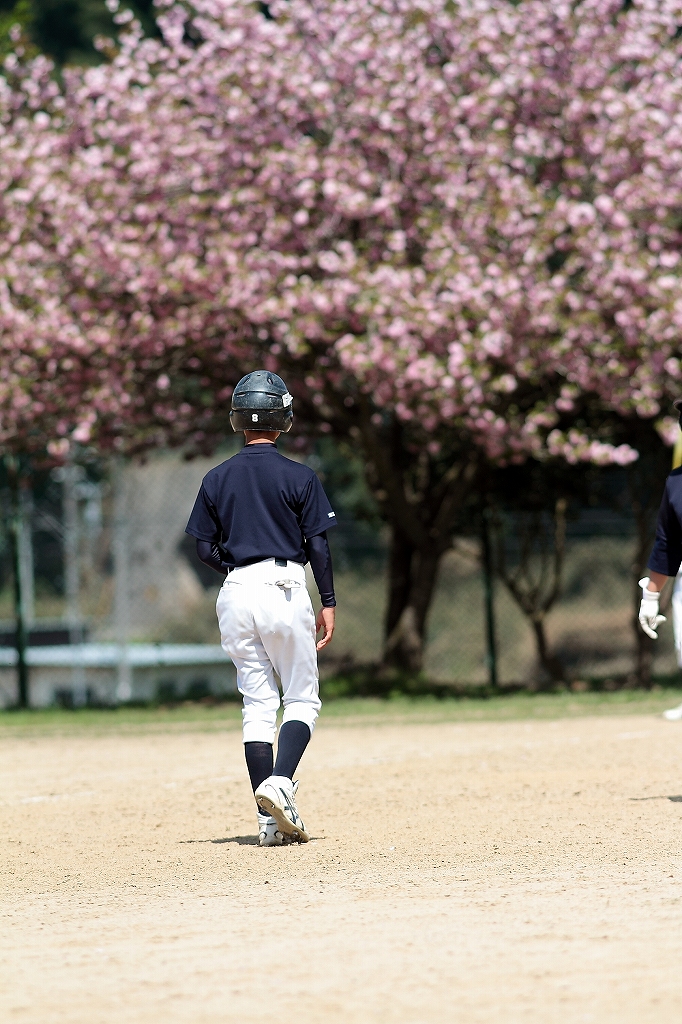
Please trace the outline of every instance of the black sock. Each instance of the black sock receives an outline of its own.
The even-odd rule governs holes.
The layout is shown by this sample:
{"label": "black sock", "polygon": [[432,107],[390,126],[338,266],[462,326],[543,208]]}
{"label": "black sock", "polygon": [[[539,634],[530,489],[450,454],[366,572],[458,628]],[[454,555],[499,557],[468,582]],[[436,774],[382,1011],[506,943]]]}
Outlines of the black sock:
{"label": "black sock", "polygon": [[245,757],[253,791],[267,778],[273,774],[273,745],[268,743],[259,741],[244,742]]}
{"label": "black sock", "polygon": [[286,777],[292,779],[298,765],[311,737],[310,727],[301,721],[292,720],[282,724],[279,732],[277,756],[273,774]]}

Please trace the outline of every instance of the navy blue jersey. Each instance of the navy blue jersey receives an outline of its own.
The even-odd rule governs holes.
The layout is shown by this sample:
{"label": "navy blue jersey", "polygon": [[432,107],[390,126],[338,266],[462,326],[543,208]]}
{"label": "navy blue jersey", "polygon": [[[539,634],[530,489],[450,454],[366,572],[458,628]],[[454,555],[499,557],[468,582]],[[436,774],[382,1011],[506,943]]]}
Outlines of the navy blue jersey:
{"label": "navy blue jersey", "polygon": [[273,443],[259,443],[246,446],[236,455],[210,471],[204,478],[185,532],[198,539],[220,544],[224,553],[223,561],[229,568],[242,566],[273,557],[305,564],[307,557],[304,546],[306,540],[322,533],[336,523],[335,514],[316,474],[309,467],[283,457]]}
{"label": "navy blue jersey", "polygon": [[671,577],[676,576],[682,562],[682,468],[674,470],[668,477],[659,512],[654,546],[648,564],[649,569]]}

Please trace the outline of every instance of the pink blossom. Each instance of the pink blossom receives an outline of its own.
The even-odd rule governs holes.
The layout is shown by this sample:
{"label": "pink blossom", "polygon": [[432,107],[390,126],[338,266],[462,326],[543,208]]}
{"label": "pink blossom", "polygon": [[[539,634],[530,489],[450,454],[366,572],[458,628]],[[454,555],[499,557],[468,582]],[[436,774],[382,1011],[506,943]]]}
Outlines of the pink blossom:
{"label": "pink blossom", "polygon": [[572,430],[570,424],[584,396],[625,417],[664,418],[679,391],[682,325],[682,268],[678,214],[682,204],[682,82],[677,27],[682,21],[682,0],[624,6],[615,0],[574,5],[480,0],[445,9],[441,0],[411,0],[388,7],[377,0],[273,0],[269,20],[253,4],[195,0],[191,10],[164,0],[158,9],[162,39],[146,39],[127,11],[115,15],[121,34],[112,60],[95,68],[67,69],[58,82],[47,59],[9,54],[0,84],[0,342],[5,352],[0,379],[0,440],[4,445],[64,452],[71,441],[132,449],[160,443],[213,444],[223,433],[230,388],[244,371],[260,363],[287,371],[294,381],[312,375],[320,419],[362,414],[380,426],[392,409],[403,423],[427,428],[435,445],[463,433],[492,460],[551,454],[575,461],[628,463],[637,453]]}

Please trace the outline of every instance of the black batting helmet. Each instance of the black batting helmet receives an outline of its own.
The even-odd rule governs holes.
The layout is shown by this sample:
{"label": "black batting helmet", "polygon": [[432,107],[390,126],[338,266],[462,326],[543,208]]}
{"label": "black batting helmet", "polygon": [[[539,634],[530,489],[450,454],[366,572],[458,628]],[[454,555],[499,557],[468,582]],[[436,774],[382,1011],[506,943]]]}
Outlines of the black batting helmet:
{"label": "black batting helmet", "polygon": [[242,378],[235,388],[232,397],[230,418],[233,431],[258,430],[289,432],[293,419],[292,398],[283,380],[275,373],[265,370],[256,370]]}

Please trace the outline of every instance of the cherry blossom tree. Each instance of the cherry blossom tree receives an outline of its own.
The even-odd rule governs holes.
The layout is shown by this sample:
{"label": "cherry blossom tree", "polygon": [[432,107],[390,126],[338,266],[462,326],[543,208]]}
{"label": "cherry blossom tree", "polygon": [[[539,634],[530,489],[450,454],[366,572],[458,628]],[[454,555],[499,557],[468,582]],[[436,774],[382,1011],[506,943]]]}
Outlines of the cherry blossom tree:
{"label": "cherry blossom tree", "polygon": [[19,55],[8,58],[0,93],[2,207],[0,332],[9,355],[0,379],[0,440],[7,447],[48,445],[55,456],[88,441],[129,450],[169,442],[207,449],[226,431],[230,389],[243,370],[263,361],[291,379],[299,416],[315,429],[355,438],[392,536],[386,658],[412,671],[420,668],[427,617],[439,562],[459,521],[472,515],[489,465],[532,458],[628,464],[638,457],[623,424],[656,421],[667,439],[674,422],[664,415],[682,376],[680,274],[682,119],[679,30],[682,0],[566,2],[475,0],[273,0],[266,16],[246,0],[196,0],[191,9],[171,2],[159,5],[160,39],[144,39],[128,11],[117,14],[121,42],[101,41],[108,63],[67,73],[58,88],[43,58],[22,65]]}

